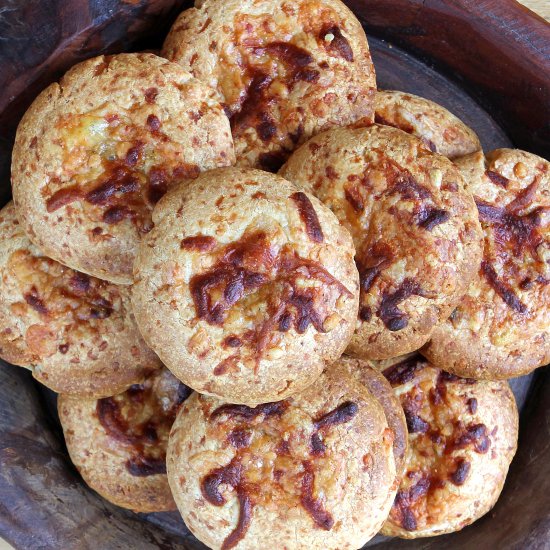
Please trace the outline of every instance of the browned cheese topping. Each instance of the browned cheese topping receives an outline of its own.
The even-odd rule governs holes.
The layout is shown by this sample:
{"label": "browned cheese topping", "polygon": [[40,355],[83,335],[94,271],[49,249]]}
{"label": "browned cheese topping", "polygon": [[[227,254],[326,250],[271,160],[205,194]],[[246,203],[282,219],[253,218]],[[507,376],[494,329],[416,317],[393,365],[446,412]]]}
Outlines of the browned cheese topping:
{"label": "browned cheese topping", "polygon": [[17,283],[22,299],[10,305],[14,316],[25,317],[31,310],[39,315],[40,320],[28,327],[24,337],[30,352],[40,359],[51,356],[58,351],[64,354],[68,352],[70,345],[75,343],[70,334],[77,335],[80,326],[89,331],[100,331],[101,321],[121,310],[121,297],[116,286],[68,268],[49,258],[33,256],[30,252],[20,249],[11,254],[6,267]]}
{"label": "browned cheese topping", "polygon": [[323,242],[324,238],[323,232],[316,213],[310,200],[304,192],[297,192],[290,196],[295,203],[299,211],[302,220],[305,226],[307,234],[312,241],[319,243]]}
{"label": "browned cheese topping", "polygon": [[131,455],[125,462],[126,469],[131,475],[141,477],[159,474],[166,474],[166,451],[169,433],[180,406],[190,394],[191,390],[171,376],[163,373],[153,375],[143,383],[133,385],[125,392],[116,396],[97,400],[96,413],[103,428],[109,436],[125,447]]}
{"label": "browned cheese topping", "polygon": [[[389,120],[381,114],[377,112],[375,114],[375,122],[382,125],[389,126],[400,129],[410,134],[415,134],[415,128],[407,118],[402,115],[399,111],[394,113],[394,120]],[[438,152],[436,146],[432,141],[425,137],[419,137],[432,152]]]}
{"label": "browned cheese topping", "polygon": [[421,356],[415,355],[385,370],[384,374],[401,399],[409,432],[409,452],[406,470],[390,514],[390,519],[408,531],[414,531],[428,525],[438,507],[439,491],[449,483],[459,486],[465,483],[470,473],[471,464],[467,457],[460,452],[466,450],[481,454],[487,453],[491,447],[491,438],[495,433],[489,433],[487,426],[475,419],[477,400],[467,396],[468,389],[476,384],[475,380],[461,378],[429,366]]}
{"label": "browned cheese topping", "polygon": [[[57,122],[64,151],[63,165],[65,172],[62,178],[53,175],[43,192],[48,212],[52,213],[65,206],[78,202],[88,215],[97,222],[114,225],[126,219],[133,221],[139,232],[146,233],[152,229],[151,211],[160,198],[165,194],[171,181],[198,177],[199,167],[194,164],[182,163],[180,147],[163,132],[160,117],[154,114],[149,114],[143,127],[130,122],[133,107],[128,113],[106,111],[105,107],[93,112],[66,116]],[[154,87],[145,90],[144,99],[147,104],[153,105],[158,92]],[[96,238],[101,234],[102,228],[98,226]]]}
{"label": "browned cheese topping", "polygon": [[[270,171],[277,171],[302,138],[307,117],[306,108],[318,111],[316,116],[322,116],[336,99],[334,93],[326,93],[324,97],[312,102],[310,87],[317,89],[328,86],[320,76],[329,68],[329,61],[316,61],[312,51],[320,49],[331,61],[333,71],[347,71],[342,67],[354,64],[354,52],[341,27],[340,18],[331,8],[313,0],[299,5],[284,2],[276,20],[271,14],[252,15],[241,13],[235,16],[233,37],[225,46],[221,53],[225,74],[219,86],[225,98],[225,109],[230,120],[233,136],[237,139],[244,139],[253,148],[258,141],[264,152],[259,155],[260,167]],[[296,33],[296,18],[303,31]],[[293,101],[287,100],[290,94],[297,95]],[[308,106],[304,108],[300,104],[301,99]],[[211,47],[216,48],[218,43],[212,42]]]}
{"label": "browned cheese topping", "polygon": [[497,350],[509,353],[509,361],[522,363],[527,348],[541,351],[543,359],[547,332],[548,305],[550,301],[550,233],[549,228],[550,215],[548,162],[520,151],[504,150],[484,156],[465,157],[463,168],[471,174],[470,185],[476,204],[483,232],[483,254],[478,280],[470,285],[469,290],[451,316],[446,330],[468,331],[472,335],[484,335]]}
{"label": "browned cheese topping", "polygon": [[288,508],[302,506],[309,515],[317,528],[329,530],[334,526],[334,520],[324,501],[323,492],[315,483],[324,468],[323,463],[330,458],[331,451],[328,444],[335,426],[351,422],[359,410],[357,404],[352,402],[344,402],[330,412],[321,411],[316,418],[312,418],[298,408],[292,407],[289,401],[262,404],[254,408],[241,405],[223,405],[211,413],[209,430],[212,436],[222,440],[225,436],[227,445],[235,449],[235,456],[227,465],[213,470],[201,480],[201,489],[204,499],[216,506],[223,506],[227,501],[220,491],[220,484],[228,485],[235,493],[239,503],[239,518],[235,528],[224,541],[222,548],[226,550],[234,547],[244,537],[251,522],[255,506]]}
{"label": "browned cheese topping", "polygon": [[[433,291],[424,289],[421,283],[413,278],[407,277],[396,286],[384,286],[378,306],[374,310],[367,296],[372,293],[374,285],[381,281],[382,276],[404,256],[402,244],[386,239],[381,235],[365,235],[365,212],[370,201],[368,197],[373,188],[370,179],[382,174],[387,182],[387,189],[376,200],[387,201],[395,197],[412,204],[410,211],[404,212],[395,207],[390,207],[388,214],[397,217],[404,226],[410,223],[420,229],[419,238],[431,239],[431,233],[435,227],[446,223],[450,218],[450,212],[441,207],[429,188],[417,181],[407,168],[384,156],[382,151],[373,150],[367,169],[362,176],[350,176],[344,189],[347,205],[345,209],[346,225],[352,232],[357,248],[356,261],[360,276],[361,299],[359,318],[367,323],[375,314],[390,331],[398,331],[408,326],[409,319],[407,314],[400,309],[400,305],[412,296],[433,298]],[[417,253],[411,250],[412,258]]]}
{"label": "browned cheese topping", "polygon": [[[476,202],[481,223],[486,236],[484,257],[481,267],[481,275],[510,309],[519,314],[529,314],[529,307],[520,299],[520,292],[548,285],[546,258],[544,256],[544,242],[548,243],[548,215],[550,208],[541,204],[535,198],[542,175],[538,175],[529,186],[522,190],[506,206],[497,206],[477,198]],[[496,172],[488,170],[485,174],[492,184],[504,188],[508,188],[508,179]]]}
{"label": "browned cheese topping", "polygon": [[[232,361],[238,361],[241,347],[252,349],[257,359],[272,345],[275,333],[284,333],[292,329],[302,335],[311,325],[317,332],[328,332],[335,302],[342,296],[351,296],[350,291],[317,262],[300,257],[288,244],[279,249],[273,248],[267,233],[262,230],[246,233],[239,241],[223,246],[216,246],[213,241],[198,236],[185,238],[182,247],[192,247],[196,250],[199,245],[213,254],[215,261],[210,269],[191,278],[190,287],[197,317],[212,325],[228,326],[233,318],[250,318],[253,329],[229,336],[222,345],[236,349]],[[299,200],[300,208],[307,212],[301,217],[316,237],[322,238],[322,231],[309,199],[304,195],[305,201]],[[227,369],[220,367],[219,375],[225,373]],[[267,308],[257,307],[258,304],[267,304]]]}

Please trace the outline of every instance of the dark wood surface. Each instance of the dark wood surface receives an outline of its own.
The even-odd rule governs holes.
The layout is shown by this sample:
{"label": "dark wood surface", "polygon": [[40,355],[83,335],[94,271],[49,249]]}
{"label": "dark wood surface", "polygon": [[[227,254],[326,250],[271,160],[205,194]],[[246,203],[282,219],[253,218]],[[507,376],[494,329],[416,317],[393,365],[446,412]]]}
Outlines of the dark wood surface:
{"label": "dark wood surface", "polygon": [[515,145],[543,156],[550,152],[550,25],[543,19],[513,0],[350,0],[346,3],[354,10],[370,33],[390,39],[393,43],[403,46],[456,79],[484,106],[512,137]]}
{"label": "dark wood surface", "polygon": [[[350,4],[372,33],[415,50],[416,58],[382,40],[370,39],[380,87],[400,89],[429,97],[448,107],[477,131],[486,150],[512,143],[548,156],[550,149],[550,50],[549,29],[507,0],[491,2],[416,0],[350,0]],[[0,364],[0,534],[19,549],[136,549],[205,548],[188,534],[177,513],[138,516],[109,504],[85,487],[68,458],[53,408],[52,394],[39,388],[27,371]],[[19,118],[36,94],[75,62],[98,53],[135,50],[160,45],[167,29],[184,2],[173,0],[12,0],[0,2],[0,121],[3,125],[0,140],[0,205],[9,197],[8,171],[12,136]],[[493,512],[458,534],[416,541],[376,538],[368,546],[390,548],[465,548],[532,549],[547,548],[550,532],[550,373],[547,369],[539,372],[533,385],[528,377],[512,382],[518,403],[526,403],[522,416],[520,447],[502,496]]]}
{"label": "dark wood surface", "polygon": [[[67,456],[59,426],[50,414],[46,414],[47,406],[29,372],[23,369],[0,365],[0,535],[19,550],[50,549],[108,550],[115,549],[164,550],[177,548],[181,538],[141,520],[138,516],[117,508],[86,488]],[[187,548],[201,548],[197,545]]]}

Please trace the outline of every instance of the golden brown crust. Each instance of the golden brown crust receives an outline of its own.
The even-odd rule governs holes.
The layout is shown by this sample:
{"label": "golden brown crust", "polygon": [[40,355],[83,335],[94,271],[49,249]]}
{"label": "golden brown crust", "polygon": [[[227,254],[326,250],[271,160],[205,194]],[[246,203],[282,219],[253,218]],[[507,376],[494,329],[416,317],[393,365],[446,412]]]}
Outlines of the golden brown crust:
{"label": "golden brown crust", "polygon": [[416,350],[428,340],[435,326],[447,318],[462,296],[479,265],[481,250],[481,230],[472,196],[464,190],[460,172],[448,159],[427,150],[419,139],[396,129],[385,126],[374,125],[363,129],[336,129],[319,134],[296,151],[281,170],[280,174],[320,198],[351,232],[357,252],[356,259],[361,278],[361,299],[356,331],[347,353],[366,359],[383,359]]}
{"label": "golden brown crust", "polygon": [[383,372],[392,385],[404,409],[409,430],[409,447],[405,472],[388,520],[382,529],[382,534],[407,538],[432,536],[456,531],[477,520],[493,507],[503,487],[510,463],[517,449],[518,413],[514,397],[507,383],[500,381],[478,381],[456,377],[432,366],[419,355],[413,355],[386,368]]}
{"label": "golden brown crust", "polygon": [[396,466],[396,474],[400,478],[404,471],[408,442],[408,434],[405,416],[399,399],[395,394],[390,384],[377,368],[369,362],[344,355],[337,361],[328,367],[331,371],[342,371],[365,386],[381,405],[384,411],[389,428],[393,431],[393,453]]}
{"label": "golden brown crust", "polygon": [[354,250],[349,233],[341,227],[334,215],[315,198],[303,193],[281,177],[254,169],[229,168],[209,171],[188,184],[174,188],[158,203],[153,216],[155,227],[143,241],[135,264],[134,311],[144,337],[175,375],[197,391],[222,397],[233,402],[252,404],[281,399],[311,384],[321,373],[324,361],[334,361],[342,354],[353,332],[357,313],[358,275],[353,260]]}
{"label": "golden brown crust", "polygon": [[168,477],[174,497],[186,524],[197,537],[214,550],[236,548],[241,550],[263,548],[312,549],[357,549],[375,534],[386,517],[396,488],[391,436],[381,407],[365,387],[344,374],[324,373],[311,387],[285,401],[261,405],[254,409],[244,406],[230,405],[195,393],[182,408],[170,435],[167,458]]}
{"label": "golden brown crust", "polygon": [[35,378],[56,392],[92,397],[100,397],[117,393],[138,382],[149,372],[161,366],[159,359],[146,345],[138,331],[130,307],[129,290],[74,271],[44,256],[27,238],[16,216],[13,204],[9,203],[0,213],[0,357],[10,363],[31,368]]}
{"label": "golden brown crust", "polygon": [[57,83],[52,84],[36,98],[19,125],[13,152],[12,171],[13,194],[19,217],[30,239],[47,255],[74,269],[120,284],[131,284],[132,265],[138,241],[151,227],[151,211],[157,201],[175,181],[196,176],[201,170],[233,164],[234,155],[228,120],[211,90],[178,66],[152,54],[122,54],[114,56],[100,56],[76,65]]}
{"label": "golden brown crust", "polygon": [[98,400],[89,400],[61,395],[58,399],[58,411],[70,457],[87,484],[110,502],[137,512],[156,512],[176,509],[168,483],[166,472],[166,452],[169,432],[180,406],[191,391],[173,377],[167,369],[160,369],[140,384],[132,386],[122,394]]}
{"label": "golden brown crust", "polygon": [[486,160],[481,152],[457,160],[477,204],[485,239],[483,259],[478,276],[470,285],[466,295],[448,320],[435,330],[429,343],[422,351],[434,364],[458,375],[484,379],[505,379],[525,374],[550,361],[550,162],[532,154],[517,150],[501,149],[488,154]]}
{"label": "golden brown crust", "polygon": [[238,162],[241,166],[250,166],[276,171],[296,146],[321,130],[355,123],[363,125],[372,123],[374,119],[375,76],[366,37],[360,23],[346,6],[337,0],[206,0],[198,7],[185,10],[176,21],[164,44],[163,55],[179,64],[216,90],[230,117]]}
{"label": "golden brown crust", "polygon": [[375,119],[377,123],[398,128],[422,139],[431,151],[453,159],[481,150],[481,144],[475,132],[449,111],[440,105],[427,99],[411,94],[398,91],[386,91],[378,90],[376,94]]}

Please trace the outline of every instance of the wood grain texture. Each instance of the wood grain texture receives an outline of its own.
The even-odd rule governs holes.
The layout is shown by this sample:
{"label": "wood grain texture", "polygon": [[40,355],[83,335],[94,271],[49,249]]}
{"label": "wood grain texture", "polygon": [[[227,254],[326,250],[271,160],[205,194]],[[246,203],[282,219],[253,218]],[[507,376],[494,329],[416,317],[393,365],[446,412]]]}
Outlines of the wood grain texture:
{"label": "wood grain texture", "polygon": [[348,5],[359,15],[369,34],[385,38],[413,52],[420,57],[430,61],[443,72],[461,81],[465,89],[482,105],[486,107],[512,137],[516,146],[547,157],[550,149],[550,26],[544,20],[513,0],[348,0]]}
{"label": "wood grain texture", "polygon": [[58,423],[51,415],[44,415],[45,405],[29,372],[24,369],[6,366],[0,362],[0,383],[2,402],[0,413],[0,534],[18,549],[100,549],[131,548],[147,550],[176,548],[180,538],[139,520],[139,516],[119,509],[86,488],[68,457]]}

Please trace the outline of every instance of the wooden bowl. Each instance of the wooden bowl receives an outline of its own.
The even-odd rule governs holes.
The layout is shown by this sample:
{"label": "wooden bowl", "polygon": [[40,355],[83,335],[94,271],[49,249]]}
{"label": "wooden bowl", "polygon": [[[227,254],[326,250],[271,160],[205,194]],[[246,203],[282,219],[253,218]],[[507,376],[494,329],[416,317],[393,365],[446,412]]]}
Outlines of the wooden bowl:
{"label": "wooden bowl", "polygon": [[[549,157],[550,149],[550,26],[512,0],[350,0],[348,4],[363,22],[368,33],[380,87],[402,89],[442,102],[478,132],[485,149],[512,145]],[[2,365],[0,369],[0,536],[19,549],[104,549],[127,548],[140,549],[205,548],[188,533],[178,513],[137,515],[109,504],[85,486],[68,458],[55,410],[55,395],[40,387],[24,369]],[[21,115],[38,93],[74,63],[99,53],[129,51],[159,46],[175,16],[188,4],[180,0],[10,0],[0,11],[0,63],[3,87],[0,91],[0,206],[10,198],[9,167],[14,132]],[[389,548],[547,548],[550,535],[550,370],[546,368],[512,383],[522,413],[519,449],[501,497],[493,511],[470,527],[452,535],[412,541],[376,537],[367,546]]]}

